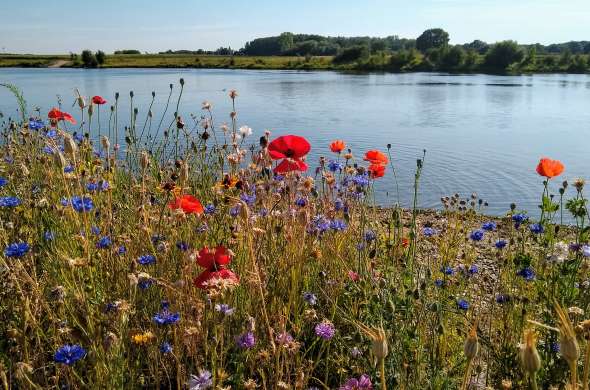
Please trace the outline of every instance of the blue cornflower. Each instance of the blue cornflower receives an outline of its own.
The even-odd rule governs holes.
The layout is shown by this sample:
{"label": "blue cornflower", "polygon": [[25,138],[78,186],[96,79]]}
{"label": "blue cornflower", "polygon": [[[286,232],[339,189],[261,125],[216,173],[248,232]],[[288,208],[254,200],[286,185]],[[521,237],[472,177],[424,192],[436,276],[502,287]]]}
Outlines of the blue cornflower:
{"label": "blue cornflower", "polygon": [[151,236],[151,240],[154,245],[156,245],[160,242],[165,241],[166,237],[164,235],[155,233]]}
{"label": "blue cornflower", "polygon": [[138,263],[142,265],[149,265],[155,263],[156,259],[154,255],[148,254],[147,255],[143,255],[138,258]]}
{"label": "blue cornflower", "polygon": [[346,229],[347,227],[347,223],[342,220],[334,220],[330,222],[330,228],[335,231],[341,231]]}
{"label": "blue cornflower", "polygon": [[337,161],[332,160],[328,162],[328,169],[332,172],[342,171],[343,168],[344,170],[344,164],[341,163]]}
{"label": "blue cornflower", "polygon": [[554,342],[550,344],[550,350],[555,353],[561,352],[560,351],[560,343],[556,342]]}
{"label": "blue cornflower", "polygon": [[275,174],[273,179],[276,181],[280,181],[279,182],[284,180],[284,176],[279,174]]}
{"label": "blue cornflower", "polygon": [[376,240],[377,236],[375,232],[371,230],[366,230],[364,234],[364,240],[367,242],[371,242]]}
{"label": "blue cornflower", "polygon": [[100,234],[101,230],[98,226],[92,226],[91,229],[91,233],[95,235],[96,235]]}
{"label": "blue cornflower", "polygon": [[22,202],[19,198],[12,196],[7,196],[3,197],[0,197],[0,207],[15,207],[19,206]]}
{"label": "blue cornflower", "polygon": [[339,211],[343,209],[344,205],[343,201],[339,198],[334,201],[334,207],[335,211]]}
{"label": "blue cornflower", "polygon": [[70,173],[74,171],[74,167],[71,165],[67,165],[69,166],[64,167],[64,173]]}
{"label": "blue cornflower", "polygon": [[307,204],[307,200],[306,199],[302,197],[298,197],[295,201],[295,205],[300,206],[298,207],[303,207]]}
{"label": "blue cornflower", "polygon": [[447,265],[441,268],[441,272],[442,272],[446,275],[453,275],[455,271],[454,272],[453,268]]}
{"label": "blue cornflower", "polygon": [[53,241],[55,238],[55,234],[51,231],[46,231],[44,234],[44,240],[47,241]]}
{"label": "blue cornflower", "polygon": [[84,140],[84,136],[81,134],[75,133],[73,136],[74,140],[78,142],[79,143],[80,143]]}
{"label": "blue cornflower", "polygon": [[248,206],[251,206],[255,204],[256,200],[256,195],[254,194],[250,195],[246,193],[242,193],[240,196],[240,199],[245,202]]}
{"label": "blue cornflower", "polygon": [[427,237],[431,237],[437,234],[437,230],[431,227],[424,227],[422,231],[423,235]]}
{"label": "blue cornflower", "polygon": [[236,343],[239,348],[244,349],[248,349],[253,348],[256,342],[254,334],[251,332],[247,332],[237,337],[236,338]]}
{"label": "blue cornflower", "polygon": [[29,122],[29,128],[32,130],[38,130],[42,129],[45,125],[43,121],[37,119],[31,118]]}
{"label": "blue cornflower", "polygon": [[57,131],[55,129],[51,129],[47,131],[45,135],[49,138],[55,138],[57,135]]}
{"label": "blue cornflower", "polygon": [[479,229],[474,231],[470,233],[470,236],[471,240],[476,241],[481,241],[484,237],[484,231]]}
{"label": "blue cornflower", "polygon": [[468,310],[470,306],[469,302],[463,299],[459,299],[457,302],[457,307],[462,310]]}
{"label": "blue cornflower", "polygon": [[543,225],[539,224],[540,223],[537,223],[529,225],[529,230],[534,234],[540,234],[544,232],[544,230]]}
{"label": "blue cornflower", "polygon": [[478,273],[478,269],[477,265],[473,264],[469,267],[468,272],[470,275],[474,275],[474,274]]}
{"label": "blue cornflower", "polygon": [[5,186],[8,182],[8,180],[6,178],[2,177],[0,177],[0,188]]}
{"label": "blue cornflower", "polygon": [[215,213],[216,209],[215,205],[211,204],[209,204],[204,207],[204,214],[211,215]]}
{"label": "blue cornflower", "polygon": [[107,236],[102,236],[98,241],[96,245],[98,249],[104,249],[110,247],[112,243],[111,239]]}
{"label": "blue cornflower", "polygon": [[169,325],[177,323],[180,319],[180,313],[171,313],[169,310],[169,304],[166,302],[162,302],[162,310],[153,317],[154,322],[160,325]]}
{"label": "blue cornflower", "polygon": [[154,282],[153,279],[147,278],[143,278],[138,281],[138,287],[143,290],[147,289],[152,286]]}
{"label": "blue cornflower", "polygon": [[512,216],[512,220],[514,221],[516,229],[517,228],[519,228],[522,223],[528,220],[528,216],[525,214],[519,213],[521,214],[516,214]]}
{"label": "blue cornflower", "polygon": [[482,229],[486,231],[495,231],[497,227],[496,223],[492,221],[488,221],[482,224]]}
{"label": "blue cornflower", "polygon": [[207,231],[208,231],[209,228],[208,227],[207,223],[203,223],[202,225],[197,228],[197,232],[199,233],[203,233]]}
{"label": "blue cornflower", "polygon": [[167,353],[171,353],[173,349],[169,342],[165,341],[161,344],[160,348],[160,352],[165,354]]}
{"label": "blue cornflower", "polygon": [[495,243],[495,247],[499,249],[500,249],[504,248],[507,244],[507,241],[502,239],[500,240],[499,240]]}
{"label": "blue cornflower", "polygon": [[444,285],[444,281],[441,279],[436,279],[434,282],[434,284],[438,287],[442,287]]}
{"label": "blue cornflower", "polygon": [[20,242],[18,243],[14,243],[9,245],[5,248],[4,255],[7,257],[15,258],[19,258],[23,256],[29,251],[30,247],[28,243],[24,242]]}
{"label": "blue cornflower", "polygon": [[226,304],[216,304],[215,306],[215,310],[221,313],[226,316],[229,316],[233,314],[235,310],[235,309]]}
{"label": "blue cornflower", "polygon": [[97,190],[98,188],[98,184],[94,182],[89,182],[88,184],[87,182],[86,188],[89,192],[93,192]]}
{"label": "blue cornflower", "polygon": [[506,303],[510,301],[510,296],[508,295],[502,294],[498,294],[496,297],[496,301],[498,304],[502,304]]}
{"label": "blue cornflower", "polygon": [[179,241],[176,243],[176,247],[180,250],[184,252],[188,250],[188,244],[185,242]]}
{"label": "blue cornflower", "polygon": [[268,214],[268,210],[264,207],[259,210],[258,215],[261,217],[266,217]]}
{"label": "blue cornflower", "polygon": [[231,216],[235,218],[236,217],[239,215],[241,208],[241,206],[242,205],[238,204],[236,205],[230,209],[229,213],[230,215]]}
{"label": "blue cornflower", "polygon": [[199,371],[199,376],[191,375],[189,381],[188,385],[190,390],[204,390],[209,388],[213,386],[213,382],[211,373],[206,370]]}
{"label": "blue cornflower", "polygon": [[369,176],[365,174],[363,175],[356,175],[351,178],[353,179],[351,179],[354,184],[360,187],[365,187],[369,185]]}
{"label": "blue cornflower", "polygon": [[317,296],[314,294],[310,292],[304,292],[303,295],[303,299],[310,305],[316,305],[317,301]]}
{"label": "blue cornflower", "polygon": [[87,197],[85,197],[75,196],[71,198],[71,204],[75,211],[80,212],[88,212],[90,211],[95,207],[91,198]]}
{"label": "blue cornflower", "polygon": [[523,277],[525,281],[530,281],[534,280],[536,276],[534,270],[530,267],[526,267],[517,272],[517,275]]}
{"label": "blue cornflower", "polygon": [[117,253],[120,255],[124,255],[127,251],[125,246],[122,245],[118,248]]}
{"label": "blue cornflower", "polygon": [[311,222],[308,228],[308,232],[312,234],[318,234],[320,235],[327,231],[330,227],[330,223],[332,223],[327,218],[320,214],[313,217]]}
{"label": "blue cornflower", "polygon": [[42,150],[45,154],[49,154],[50,155],[54,154],[54,150],[53,148],[49,146],[45,146]]}
{"label": "blue cornflower", "polygon": [[54,361],[58,363],[62,363],[68,365],[72,365],[77,361],[83,358],[86,354],[86,350],[79,345],[68,345],[66,344],[57,350],[54,355]]}

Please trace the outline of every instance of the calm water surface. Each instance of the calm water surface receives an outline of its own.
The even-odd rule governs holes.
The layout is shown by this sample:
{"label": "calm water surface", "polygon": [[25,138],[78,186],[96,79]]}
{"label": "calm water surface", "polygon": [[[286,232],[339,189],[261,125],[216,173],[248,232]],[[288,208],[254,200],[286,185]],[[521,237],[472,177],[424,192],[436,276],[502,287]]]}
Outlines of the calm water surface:
{"label": "calm water surface", "polygon": [[[121,92],[121,112],[128,112],[128,92],[134,90],[142,126],[152,93],[156,91],[155,122],[159,122],[169,91],[169,84],[174,83],[176,96],[180,76],[186,81],[180,112],[188,123],[190,113],[201,114],[200,105],[205,100],[212,102],[217,123],[229,120],[230,104],[227,94],[229,89],[238,89],[238,123],[254,128],[256,139],[268,128],[275,135],[291,133],[307,137],[313,145],[309,161],[314,168],[320,155],[329,155],[327,144],[334,139],[344,139],[358,157],[372,147],[384,150],[387,143],[391,143],[394,163],[397,167],[403,204],[411,202],[411,187],[417,158],[427,149],[419,203],[423,207],[439,207],[441,197],[457,192],[467,196],[474,191],[490,203],[488,214],[503,214],[512,202],[535,215],[542,184],[534,169],[541,155],[561,159],[567,167],[563,178],[588,177],[590,164],[590,75],[561,75],[509,76],[422,74],[347,74],[332,72],[264,71],[236,70],[155,70],[121,69],[109,70],[47,69],[0,69],[0,82],[13,83],[22,89],[30,107],[39,106],[44,114],[57,102],[56,94],[62,96],[65,107],[79,118],[79,110],[71,108],[74,87],[87,96],[100,95],[111,101],[115,92]],[[377,200],[385,205],[395,200],[393,180],[389,171],[387,177],[378,184]],[[0,90],[0,110],[6,116],[16,116],[16,102],[6,90]],[[107,124],[108,107],[102,110],[103,129]],[[120,125],[129,124],[128,115],[121,115]],[[172,118],[173,107],[165,123]]]}

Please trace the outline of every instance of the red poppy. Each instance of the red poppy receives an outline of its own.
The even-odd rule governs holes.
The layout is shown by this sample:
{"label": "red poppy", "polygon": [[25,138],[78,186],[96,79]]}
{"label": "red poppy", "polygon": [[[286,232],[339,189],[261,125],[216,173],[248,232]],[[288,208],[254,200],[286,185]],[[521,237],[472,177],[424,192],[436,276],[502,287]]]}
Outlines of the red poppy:
{"label": "red poppy", "polygon": [[330,145],[330,150],[335,153],[341,153],[346,147],[345,143],[341,140],[334,140]]}
{"label": "red poppy", "polygon": [[301,159],[305,157],[311,148],[309,142],[303,137],[292,135],[287,135],[279,137],[271,142],[268,146],[268,150],[269,154],[273,160],[284,159],[274,170],[275,173],[286,173],[292,171],[305,171],[308,167]]}
{"label": "red poppy", "polygon": [[209,248],[205,247],[200,250],[197,256],[197,262],[201,267],[206,268],[194,281],[195,285],[199,288],[206,289],[211,281],[218,280],[227,280],[237,284],[239,281],[239,277],[234,272],[227,268],[227,266],[231,261],[231,254],[224,246],[218,246],[213,253]]}
{"label": "red poppy", "polygon": [[401,244],[403,248],[407,248],[409,245],[409,239],[405,237],[403,237],[401,241]]}
{"label": "red poppy", "polygon": [[385,173],[385,167],[384,165],[376,164],[371,164],[368,169],[368,170],[370,177],[374,179],[383,177]]}
{"label": "red poppy", "polygon": [[558,160],[552,160],[548,158],[542,158],[537,166],[536,170],[538,174],[545,177],[550,178],[558,176],[562,174],[565,168],[563,164]]}
{"label": "red poppy", "polygon": [[173,201],[168,204],[169,208],[174,210],[178,209],[182,209],[184,213],[189,214],[195,214],[199,215],[203,213],[204,209],[201,203],[198,199],[191,195],[184,195],[177,198]]}
{"label": "red poppy", "polygon": [[97,105],[102,105],[107,103],[107,101],[102,97],[97,95],[92,98],[92,102]]}
{"label": "red poppy", "polygon": [[351,280],[355,282],[360,280],[360,275],[357,273],[351,270],[349,271],[348,272],[348,276]]}
{"label": "red poppy", "polygon": [[365,155],[364,160],[376,165],[385,165],[388,163],[388,159],[386,155],[383,153],[377,150],[369,150]]}
{"label": "red poppy", "polygon": [[53,108],[48,114],[48,118],[56,122],[61,120],[63,121],[67,121],[73,124],[74,124],[78,123],[76,121],[69,113],[60,111],[58,108]]}

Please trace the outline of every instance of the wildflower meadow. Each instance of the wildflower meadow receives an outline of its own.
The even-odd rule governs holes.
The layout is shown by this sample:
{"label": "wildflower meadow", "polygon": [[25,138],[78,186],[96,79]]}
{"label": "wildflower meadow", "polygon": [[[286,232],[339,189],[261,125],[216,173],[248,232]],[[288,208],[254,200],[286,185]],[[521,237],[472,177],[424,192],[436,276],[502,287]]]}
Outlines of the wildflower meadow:
{"label": "wildflower meadow", "polygon": [[[160,112],[136,109],[133,91],[127,96],[73,96],[77,104],[68,112],[58,101],[51,111],[29,110],[19,89],[12,87],[21,118],[4,119],[0,144],[0,379],[3,389],[342,389],[589,389],[590,378],[590,231],[583,179],[562,183],[565,168],[561,161],[543,158],[529,172],[539,178],[539,213],[530,215],[513,203],[501,217],[486,216],[486,202],[477,194],[448,194],[436,210],[420,209],[419,186],[429,153],[418,154],[414,172],[398,172],[395,148],[376,139],[373,149],[364,153],[349,149],[345,139],[315,146],[298,134],[284,135],[252,129],[240,121],[238,91],[229,91],[232,113],[216,113],[212,103],[204,102],[200,113],[178,113],[185,81],[180,80],[180,93]],[[415,177],[412,188],[392,187],[390,193],[411,192],[414,200],[407,208],[396,202],[376,204],[373,185],[387,175],[403,174]],[[130,100],[131,111],[118,109],[122,99]],[[312,149],[323,157],[313,162],[307,157]]]}

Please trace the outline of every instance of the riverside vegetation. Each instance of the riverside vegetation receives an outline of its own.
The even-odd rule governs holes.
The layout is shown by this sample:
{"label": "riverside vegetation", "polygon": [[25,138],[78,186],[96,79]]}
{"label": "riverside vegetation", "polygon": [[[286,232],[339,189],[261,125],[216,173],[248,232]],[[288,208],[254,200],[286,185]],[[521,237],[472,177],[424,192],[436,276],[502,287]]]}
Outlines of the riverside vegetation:
{"label": "riverside vegetation", "polygon": [[[328,145],[311,145],[302,137],[261,132],[253,143],[253,130],[239,120],[237,91],[228,93],[234,107],[228,124],[217,124],[209,101],[187,121],[171,108],[179,105],[185,85],[182,79],[178,88],[170,87],[170,110],[140,117],[131,100],[131,112],[119,112],[120,94],[111,98],[75,96],[80,110],[72,115],[58,106],[48,112],[27,114],[27,104],[16,87],[8,85],[17,98],[21,118],[4,121],[0,154],[0,383],[6,388],[344,389],[492,389],[549,388],[588,389],[590,364],[590,262],[588,213],[582,178],[571,184],[555,181],[565,168],[559,161],[543,158],[531,173],[539,176],[541,218],[535,222],[513,204],[503,218],[485,218],[486,202],[476,195],[443,197],[440,212],[419,210],[418,188],[427,153],[417,157],[416,172],[397,172],[394,145],[378,145],[360,157],[340,139]],[[404,210],[396,203],[380,207],[373,202],[373,183],[385,175],[414,175],[414,188],[393,188],[391,192],[411,191],[414,195],[413,207]],[[305,161],[311,147],[326,151],[319,161]],[[574,225],[562,226],[563,214],[570,214]],[[108,127],[95,118],[108,115]]]}
{"label": "riverside vegetation", "polygon": [[449,44],[449,34],[440,28],[426,30],[416,39],[408,39],[391,36],[383,38],[359,37],[327,37],[316,35],[284,33],[278,36],[254,39],[239,50],[222,47],[214,51],[196,50],[170,50],[156,54],[142,54],[137,50],[119,50],[110,56],[99,50],[95,53],[85,49],[80,55],[72,53],[68,56],[13,55],[0,55],[0,67],[18,66],[25,67],[59,66],[64,67],[142,67],[265,69],[331,70],[406,72],[426,72],[437,71],[450,72],[511,73],[548,73],[552,72],[587,73],[590,69],[590,41],[573,41],[561,44],[543,45],[539,44],[521,45],[513,41],[505,41],[492,44],[477,40],[470,43],[453,45]]}

